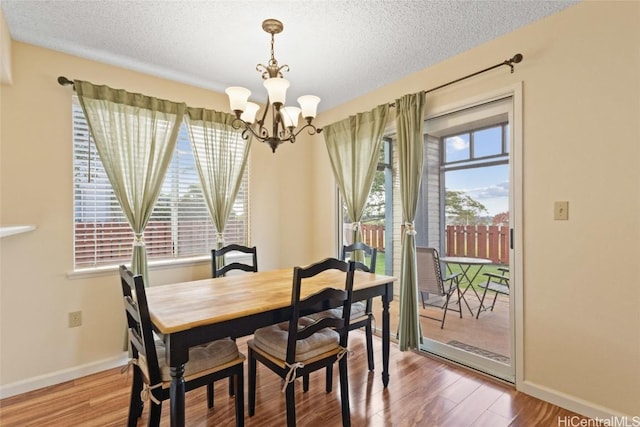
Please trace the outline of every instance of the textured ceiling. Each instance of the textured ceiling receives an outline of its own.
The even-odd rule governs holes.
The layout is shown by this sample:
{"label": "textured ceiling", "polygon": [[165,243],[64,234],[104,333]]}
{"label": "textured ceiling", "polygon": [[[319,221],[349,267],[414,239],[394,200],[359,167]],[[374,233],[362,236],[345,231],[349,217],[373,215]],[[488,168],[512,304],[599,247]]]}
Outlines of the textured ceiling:
{"label": "textured ceiling", "polygon": [[[459,1],[301,0],[292,1],[152,0],[2,0],[1,5],[11,36],[15,40],[218,91],[233,85],[245,86],[253,91],[252,99],[262,103],[266,98],[255,65],[269,61],[270,36],[261,29],[261,22],[267,18],[276,18],[284,23],[284,31],[275,39],[275,56],[280,64],[288,64],[291,71],[284,76],[292,82],[288,97],[289,103],[300,95],[310,93],[321,97],[320,111],[328,109],[563,9],[578,1],[508,0]],[[509,58],[517,52],[496,52],[495,56],[477,67],[485,67]],[[83,75],[69,75],[65,77],[83,79]]]}

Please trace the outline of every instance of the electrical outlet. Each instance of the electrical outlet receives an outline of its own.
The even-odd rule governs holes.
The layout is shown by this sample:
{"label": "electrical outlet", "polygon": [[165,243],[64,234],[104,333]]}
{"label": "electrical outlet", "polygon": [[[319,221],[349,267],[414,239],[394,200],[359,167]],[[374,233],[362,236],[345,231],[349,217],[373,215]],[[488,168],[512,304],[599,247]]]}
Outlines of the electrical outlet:
{"label": "electrical outlet", "polygon": [[68,327],[70,328],[77,327],[81,326],[82,322],[82,312],[80,311],[77,311],[73,312],[69,312],[68,315]]}

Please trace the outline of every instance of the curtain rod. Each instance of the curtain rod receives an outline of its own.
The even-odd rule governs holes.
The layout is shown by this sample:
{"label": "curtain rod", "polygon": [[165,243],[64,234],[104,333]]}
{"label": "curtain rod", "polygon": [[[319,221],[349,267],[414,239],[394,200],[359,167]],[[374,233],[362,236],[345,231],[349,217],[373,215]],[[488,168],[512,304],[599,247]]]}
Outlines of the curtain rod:
{"label": "curtain rod", "polygon": [[[429,93],[467,79],[502,66],[509,66],[512,74],[514,71],[514,64],[519,63],[523,60],[523,55],[519,53],[511,58],[502,62],[489,67],[441,85],[424,91],[424,93]],[[74,81],[67,78],[63,76],[59,76],[57,80],[60,85],[65,86],[74,84]],[[390,105],[394,106],[394,103],[390,103]]]}
{"label": "curtain rod", "polygon": [[513,56],[512,58],[492,66],[457,79],[425,91],[424,93],[429,93],[464,80],[502,66],[509,66],[512,74],[514,71],[514,63],[520,63],[523,59],[523,55],[519,53]]}
{"label": "curtain rod", "polygon": [[[423,91],[424,94],[429,93],[451,85],[470,78],[475,76],[489,71],[502,66],[509,66],[512,74],[514,71],[514,64],[519,63],[523,60],[523,55],[519,53],[513,56],[513,57],[502,62],[486,68],[468,75],[459,78],[451,81],[430,89]],[[388,106],[395,107],[395,102],[391,102]]]}
{"label": "curtain rod", "polygon": [[61,86],[74,85],[74,81],[70,80],[67,78],[63,76],[59,76],[57,79],[57,81]]}
{"label": "curtain rod", "polygon": [[[502,66],[506,66],[510,67],[512,74],[514,71],[514,64],[520,63],[523,59],[523,55],[517,52],[513,57],[502,62],[465,76],[459,78],[451,81],[430,89],[424,91],[425,94],[432,92],[478,75],[489,71]],[[63,76],[59,76],[57,80],[60,85],[65,86],[70,85],[74,85],[74,81],[67,78]],[[395,102],[391,102],[388,106],[395,107]]]}

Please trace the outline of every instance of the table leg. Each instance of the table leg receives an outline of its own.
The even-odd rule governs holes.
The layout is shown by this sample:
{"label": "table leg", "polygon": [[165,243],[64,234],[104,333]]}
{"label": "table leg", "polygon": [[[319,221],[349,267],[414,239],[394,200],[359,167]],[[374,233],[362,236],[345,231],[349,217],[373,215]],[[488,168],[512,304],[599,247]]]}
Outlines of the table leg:
{"label": "table leg", "polygon": [[[457,264],[459,267],[463,278],[467,285],[462,291],[461,295],[466,305],[472,316],[474,316],[473,310],[471,308],[465,297],[465,295],[470,287],[480,303],[481,298],[473,286],[473,282],[483,268],[483,265],[479,265],[477,269],[471,278],[469,276],[469,272],[472,266],[471,264]],[[453,273],[449,263],[446,264],[449,273],[452,274]]]}
{"label": "table leg", "polygon": [[390,317],[389,308],[392,295],[389,294],[393,292],[393,285],[385,285],[385,292],[382,297],[382,344],[383,362],[382,381],[385,388],[388,386],[389,380],[389,365],[390,343]]}
{"label": "table leg", "polygon": [[180,365],[170,367],[171,382],[170,389],[170,405],[171,427],[185,427],[185,394],[184,371],[184,364],[178,364]]}

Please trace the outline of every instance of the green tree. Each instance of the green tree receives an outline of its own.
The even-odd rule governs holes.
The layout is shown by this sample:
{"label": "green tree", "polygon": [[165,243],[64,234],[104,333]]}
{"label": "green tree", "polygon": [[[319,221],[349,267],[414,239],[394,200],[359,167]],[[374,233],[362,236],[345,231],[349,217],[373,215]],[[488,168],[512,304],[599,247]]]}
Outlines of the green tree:
{"label": "green tree", "polygon": [[458,224],[469,225],[475,224],[479,222],[481,213],[488,213],[487,208],[481,203],[475,200],[463,191],[451,190],[446,190],[445,201],[446,210],[445,211],[448,217],[453,217],[454,222]]}

